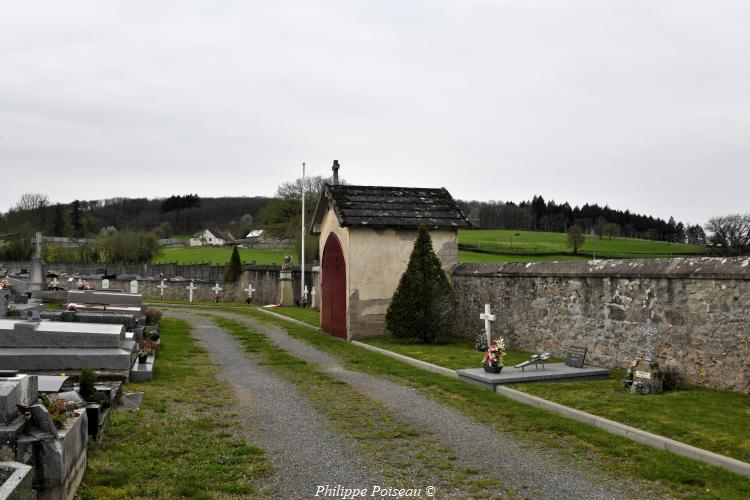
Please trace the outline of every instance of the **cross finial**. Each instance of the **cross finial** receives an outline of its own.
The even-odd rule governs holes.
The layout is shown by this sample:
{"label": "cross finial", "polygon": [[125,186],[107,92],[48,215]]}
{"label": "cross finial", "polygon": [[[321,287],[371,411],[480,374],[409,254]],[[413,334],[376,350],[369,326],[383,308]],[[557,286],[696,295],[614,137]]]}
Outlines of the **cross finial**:
{"label": "cross finial", "polygon": [[339,183],[338,171],[340,167],[338,160],[333,160],[332,170],[333,172],[333,184],[336,185]]}

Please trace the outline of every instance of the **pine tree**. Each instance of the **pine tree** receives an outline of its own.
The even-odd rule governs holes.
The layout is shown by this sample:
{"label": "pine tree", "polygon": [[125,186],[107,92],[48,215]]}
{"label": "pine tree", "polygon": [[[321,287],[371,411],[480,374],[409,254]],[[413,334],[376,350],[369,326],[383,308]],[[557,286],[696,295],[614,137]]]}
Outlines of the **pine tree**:
{"label": "pine tree", "polygon": [[442,268],[438,258],[434,252],[429,233],[425,226],[420,226],[407,268],[402,276],[386,314],[386,328],[395,337],[419,339],[424,342],[434,342],[444,340],[453,334],[455,329],[455,321],[456,299],[448,278]]}
{"label": "pine tree", "polygon": [[232,253],[230,260],[226,268],[224,278],[224,282],[236,282],[240,277],[243,271],[239,253],[237,245],[235,246]]}

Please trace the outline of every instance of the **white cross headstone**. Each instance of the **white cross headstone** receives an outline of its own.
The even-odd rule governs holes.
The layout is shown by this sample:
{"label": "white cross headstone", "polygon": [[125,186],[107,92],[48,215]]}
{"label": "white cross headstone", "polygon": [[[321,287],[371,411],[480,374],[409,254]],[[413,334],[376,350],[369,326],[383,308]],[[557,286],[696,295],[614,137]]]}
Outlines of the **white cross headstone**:
{"label": "white cross headstone", "polygon": [[219,286],[218,282],[216,282],[214,287],[212,287],[212,289],[214,292],[215,297],[215,302],[218,302],[219,294],[223,289],[223,288]]}
{"label": "white cross headstone", "polygon": [[164,291],[167,287],[167,285],[165,285],[165,281],[162,279],[160,283],[157,287],[160,291],[160,300],[164,301]]}
{"label": "white cross headstone", "polygon": [[315,308],[316,306],[316,296],[317,296],[315,287],[313,285],[313,287],[311,291],[311,308]]}
{"label": "white cross headstone", "polygon": [[192,303],[193,299],[193,291],[197,288],[193,285],[195,284],[191,281],[188,287],[185,288],[189,291],[189,302]]}
{"label": "white cross headstone", "polygon": [[131,280],[130,283],[130,293],[138,293],[138,281],[136,280]]}
{"label": "white cross headstone", "polygon": [[256,291],[253,287],[251,283],[250,283],[246,289],[244,289],[248,294],[248,299],[252,299],[252,294],[253,296],[254,291]]}
{"label": "white cross headstone", "polygon": [[59,282],[56,276],[51,282],[52,287],[56,289],[57,287],[58,289]]}
{"label": "white cross headstone", "polygon": [[109,279],[105,279],[107,278],[101,280],[101,288],[104,289],[109,289],[110,285],[110,283]]}
{"label": "white cross headstone", "polygon": [[490,304],[485,304],[485,312],[480,315],[480,319],[485,321],[485,331],[487,339],[487,346],[489,347],[492,341],[491,336],[491,322],[496,319],[495,315],[491,314]]}
{"label": "white cross headstone", "polygon": [[309,294],[308,288],[306,285],[304,286],[303,295],[304,302],[305,304],[308,302],[308,298]]}

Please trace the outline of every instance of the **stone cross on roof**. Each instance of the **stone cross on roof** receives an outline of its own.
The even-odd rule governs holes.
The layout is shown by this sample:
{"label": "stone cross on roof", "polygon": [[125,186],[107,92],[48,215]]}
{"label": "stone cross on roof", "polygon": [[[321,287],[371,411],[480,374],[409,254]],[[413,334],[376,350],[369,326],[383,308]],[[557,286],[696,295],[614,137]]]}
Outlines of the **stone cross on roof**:
{"label": "stone cross on roof", "polygon": [[495,315],[491,314],[490,304],[485,304],[485,312],[480,315],[480,319],[485,321],[485,332],[487,339],[487,346],[489,347],[492,341],[491,336],[491,323],[496,319]]}

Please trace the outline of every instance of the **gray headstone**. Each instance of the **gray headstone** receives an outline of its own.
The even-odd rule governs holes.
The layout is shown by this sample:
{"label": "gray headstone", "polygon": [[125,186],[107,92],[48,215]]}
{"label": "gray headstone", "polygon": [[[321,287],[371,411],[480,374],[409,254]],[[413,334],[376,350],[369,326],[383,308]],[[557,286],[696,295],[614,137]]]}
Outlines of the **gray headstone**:
{"label": "gray headstone", "polygon": [[138,281],[136,280],[132,280],[130,283],[130,293],[138,294]]}
{"label": "gray headstone", "polygon": [[107,279],[102,279],[101,284],[101,288],[104,289],[109,289],[110,285],[110,281]]}
{"label": "gray headstone", "polygon": [[572,367],[578,368],[582,368],[584,365],[585,358],[587,351],[586,347],[575,346],[571,346],[568,350],[566,358],[565,365]]}

